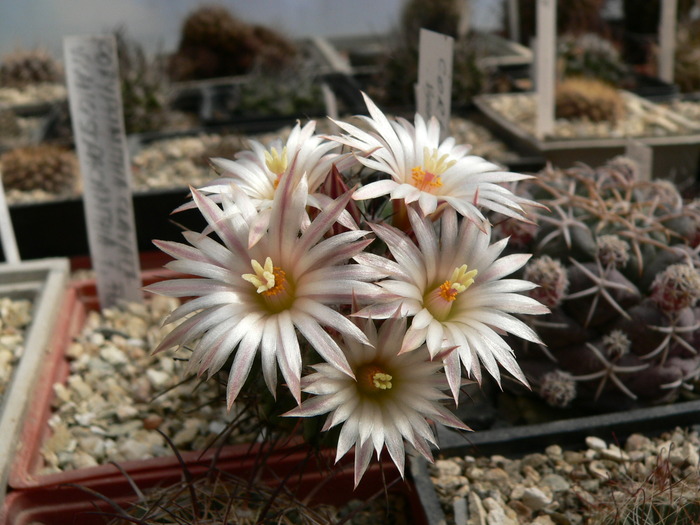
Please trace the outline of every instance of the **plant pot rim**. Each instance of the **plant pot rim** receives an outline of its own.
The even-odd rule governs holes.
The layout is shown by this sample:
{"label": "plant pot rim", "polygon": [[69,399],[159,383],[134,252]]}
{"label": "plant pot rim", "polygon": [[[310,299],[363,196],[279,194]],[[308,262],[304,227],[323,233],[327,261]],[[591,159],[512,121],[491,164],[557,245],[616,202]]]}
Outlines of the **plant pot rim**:
{"label": "plant pot rim", "polygon": [[[81,279],[70,283],[62,299],[53,338],[48,343],[48,354],[43,363],[29,403],[29,407],[20,436],[19,444],[9,476],[8,485],[14,489],[25,489],[69,483],[77,483],[112,476],[119,471],[113,464],[107,464],[55,473],[41,474],[37,473],[41,460],[40,449],[50,430],[46,423],[51,413],[51,403],[54,396],[54,383],[64,382],[69,372],[69,363],[64,358],[63,350],[82,329],[88,311],[97,309],[99,305],[95,279]],[[229,459],[250,455],[251,449],[250,444],[225,446],[219,451],[213,449],[203,453],[199,451],[181,453],[189,461],[210,461],[214,455]],[[139,472],[157,468],[170,467],[179,464],[175,455],[149,459],[125,461],[119,464],[128,472]],[[142,271],[142,280],[144,285],[179,275],[169,270],[160,268]]]}
{"label": "plant pot rim", "polygon": [[69,261],[65,258],[49,258],[0,265],[0,289],[3,295],[17,293],[21,296],[28,294],[32,296],[32,320],[26,331],[23,345],[24,351],[15,368],[0,405],[0,493],[0,502],[2,502],[6,488],[6,483],[13,466],[12,461],[20,442],[17,438],[21,435],[23,422],[31,415],[30,397],[41,376],[41,369],[47,358],[47,348],[55,326],[59,321],[60,312],[58,306],[68,279]]}
{"label": "plant pot rim", "polygon": [[[303,498],[313,494],[312,501],[337,505],[342,504],[351,499],[366,499],[380,490],[385,481],[391,483],[400,477],[389,458],[371,464],[357,489],[353,489],[354,460],[352,452],[345,456],[339,465],[329,472],[315,465],[313,456],[309,461],[306,449],[288,449],[274,449],[260,472],[261,478],[273,488],[280,479],[285,479],[293,493]],[[77,487],[63,486],[46,486],[11,492],[0,514],[0,525],[28,525],[47,518],[54,518],[46,522],[50,525],[64,523],[56,518],[74,516],[94,510],[93,498]],[[108,496],[122,505],[134,500],[135,494],[129,481],[116,468],[110,476],[78,483],[90,489]],[[165,484],[176,483],[182,479],[182,468],[178,463],[148,470],[129,471],[129,475],[140,489],[154,488]],[[249,457],[221,457],[214,468],[220,471],[247,479],[256,472],[253,460]],[[419,501],[413,495],[415,488],[409,479],[391,487],[389,492],[401,494],[407,498],[417,525],[428,524]],[[193,463],[187,462],[187,469],[193,477],[199,478],[211,471],[208,463],[200,461]],[[322,460],[332,462],[336,451],[332,449],[325,449],[321,451]],[[97,522],[102,524],[101,517],[95,516]],[[94,523],[87,518],[85,523]],[[343,490],[338,490],[339,482]],[[97,502],[106,507],[105,502]]]}
{"label": "plant pot rim", "polygon": [[[700,124],[695,123],[670,110],[665,110],[666,116],[672,120],[694,131],[682,134],[661,136],[648,136],[596,138],[575,137],[570,139],[548,138],[540,138],[526,130],[493,108],[489,102],[513,94],[490,94],[474,96],[474,103],[482,113],[494,122],[541,152],[547,152],[577,148],[625,148],[631,139],[652,146],[677,145],[685,144],[689,145],[700,144]],[[631,98],[647,109],[657,108],[661,106],[627,91],[621,90],[626,96]],[[534,92],[526,92],[519,95],[534,95]]]}

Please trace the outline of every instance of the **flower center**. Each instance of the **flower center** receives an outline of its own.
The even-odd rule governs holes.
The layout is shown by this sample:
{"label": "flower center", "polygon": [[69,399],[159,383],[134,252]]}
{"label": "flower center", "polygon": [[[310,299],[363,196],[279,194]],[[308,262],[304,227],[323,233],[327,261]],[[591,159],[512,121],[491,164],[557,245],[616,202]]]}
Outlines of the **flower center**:
{"label": "flower center", "polygon": [[382,367],[374,363],[370,363],[362,366],[356,372],[356,376],[358,388],[366,394],[375,394],[392,389],[392,383],[393,377]]}
{"label": "flower center", "polygon": [[468,270],[468,266],[465,264],[454,270],[450,278],[434,289],[426,295],[425,306],[436,319],[440,321],[446,320],[452,308],[452,303],[456,300],[458,295],[466,290],[474,283],[474,279],[478,272],[476,269],[472,270]]}
{"label": "flower center", "polygon": [[243,274],[241,277],[252,284],[256,287],[256,292],[264,298],[267,305],[275,311],[279,311],[288,308],[291,299],[290,288],[285,272],[280,267],[274,266],[270,257],[267,257],[264,265],[253,259],[251,263],[254,273]]}
{"label": "flower center", "polygon": [[443,184],[440,176],[457,162],[454,160],[448,161],[449,155],[445,154],[439,157],[437,148],[430,150],[424,146],[424,157],[423,166],[417,166],[412,169],[412,178],[414,186],[423,191],[431,192],[437,188],[441,187]]}
{"label": "flower center", "polygon": [[284,174],[288,167],[287,148],[285,146],[280,153],[276,148],[272,147],[269,151],[265,151],[264,155],[267,168],[273,173],[278,175],[273,183],[274,188],[277,189],[282,175]]}

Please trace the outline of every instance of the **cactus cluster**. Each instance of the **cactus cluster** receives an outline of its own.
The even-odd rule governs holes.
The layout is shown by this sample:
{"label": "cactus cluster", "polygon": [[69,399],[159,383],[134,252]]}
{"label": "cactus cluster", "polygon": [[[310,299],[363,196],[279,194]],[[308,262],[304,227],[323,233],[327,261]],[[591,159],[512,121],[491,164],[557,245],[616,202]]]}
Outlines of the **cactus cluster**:
{"label": "cactus cluster", "polygon": [[593,122],[600,122],[609,121],[614,123],[623,118],[625,111],[625,102],[618,89],[602,81],[590,78],[580,77],[572,77],[564,80],[557,85],[555,97],[555,118],[572,119],[587,119]]}
{"label": "cactus cluster", "polygon": [[609,41],[597,34],[591,33],[585,33],[580,35],[569,34],[563,35],[558,40],[557,53],[560,73],[563,77],[580,76],[601,80],[613,85],[620,84],[628,74],[628,69],[616,47]]}
{"label": "cactus cluster", "polygon": [[62,80],[62,72],[59,63],[46,51],[42,49],[20,49],[5,55],[0,60],[0,86],[16,88],[23,88],[29,85],[45,83],[55,83]]}
{"label": "cactus cluster", "polygon": [[178,50],[170,57],[169,72],[172,80],[192,80],[235,75],[247,73],[257,66],[273,69],[285,66],[294,60],[298,53],[296,46],[282,35],[267,27],[251,25],[237,18],[223,5],[204,5],[191,12],[183,22]]}
{"label": "cactus cluster", "polygon": [[679,23],[676,38],[676,42],[674,66],[674,82],[677,83],[682,92],[694,92],[700,90],[700,52],[700,20],[695,19]]}
{"label": "cactus cluster", "polygon": [[125,127],[127,133],[137,133],[155,130],[163,128],[167,121],[167,81],[165,69],[157,60],[149,59],[139,43],[129,38],[124,29],[120,28],[114,32],[117,48],[121,90]]}
{"label": "cactus cluster", "polygon": [[23,191],[42,190],[52,194],[63,194],[68,193],[75,188],[78,178],[78,161],[75,153],[57,146],[48,144],[42,144],[13,149],[0,156],[0,168],[5,189]]}
{"label": "cactus cluster", "polygon": [[393,32],[389,47],[379,61],[379,69],[372,80],[372,86],[367,90],[371,95],[385,104],[395,106],[415,106],[415,86],[418,76],[419,37],[421,27],[454,37],[454,45],[452,99],[453,106],[467,106],[474,96],[483,92],[486,81],[486,75],[477,62],[480,47],[478,39],[469,35],[458,37],[458,24],[460,15],[461,3],[455,0],[410,0],[404,4],[400,24]]}
{"label": "cactus cluster", "polygon": [[700,259],[696,250],[700,244],[700,208],[697,201],[685,201],[674,185],[668,180],[640,181],[638,168],[629,158],[619,157],[596,169],[583,166],[562,170],[547,168],[535,179],[519,186],[517,191],[544,205],[532,212],[534,224],[524,226],[514,221],[503,221],[496,227],[502,236],[510,236],[512,250],[532,252],[533,256],[524,270],[524,277],[540,286],[530,293],[550,308],[551,314],[530,322],[547,346],[525,345],[513,341],[517,358],[536,392],[552,406],[563,407],[571,405],[587,409],[621,409],[633,406],[672,401],[684,390],[692,388],[700,375],[700,308],[695,306],[700,294]]}

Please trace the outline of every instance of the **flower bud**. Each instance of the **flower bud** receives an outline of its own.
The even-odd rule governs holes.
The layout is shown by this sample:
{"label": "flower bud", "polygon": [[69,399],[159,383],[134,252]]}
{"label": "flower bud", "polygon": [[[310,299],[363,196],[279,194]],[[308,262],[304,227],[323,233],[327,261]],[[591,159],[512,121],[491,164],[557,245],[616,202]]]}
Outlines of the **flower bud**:
{"label": "flower bud", "polygon": [[565,296],[569,283],[566,270],[559,260],[555,260],[545,255],[531,261],[525,269],[523,278],[540,286],[534,289],[529,292],[530,296],[537,300],[546,306],[552,308],[558,306]]}

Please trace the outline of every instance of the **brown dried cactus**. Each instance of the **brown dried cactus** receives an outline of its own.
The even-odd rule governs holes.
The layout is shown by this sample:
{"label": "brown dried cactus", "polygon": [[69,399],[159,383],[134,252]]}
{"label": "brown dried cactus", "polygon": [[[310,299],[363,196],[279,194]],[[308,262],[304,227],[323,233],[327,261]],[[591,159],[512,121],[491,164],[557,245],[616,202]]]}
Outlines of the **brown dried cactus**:
{"label": "brown dried cactus", "polygon": [[253,26],[237,18],[223,5],[204,5],[191,12],[183,22],[178,50],[170,59],[170,75],[173,80],[190,80],[228,76],[248,73],[257,65],[276,68],[290,64],[298,53],[296,45],[278,32],[262,26]]}
{"label": "brown dried cactus", "polygon": [[622,118],[625,110],[624,101],[618,89],[602,81],[596,79],[580,77],[571,77],[560,82],[556,89],[555,102],[555,114],[556,118],[570,119],[585,118],[593,122],[601,122],[605,121],[616,122]]}
{"label": "brown dried cactus", "polygon": [[22,88],[32,84],[49,83],[55,83],[61,81],[62,77],[61,67],[58,63],[47,51],[40,49],[27,50],[19,49],[13,52],[3,56],[0,62],[0,86]]}
{"label": "brown dried cactus", "polygon": [[52,145],[45,144],[19,148],[7,152],[0,157],[0,167],[4,186],[6,190],[30,191],[39,189],[54,194],[66,194],[75,188],[78,178],[78,160],[74,152]]}

